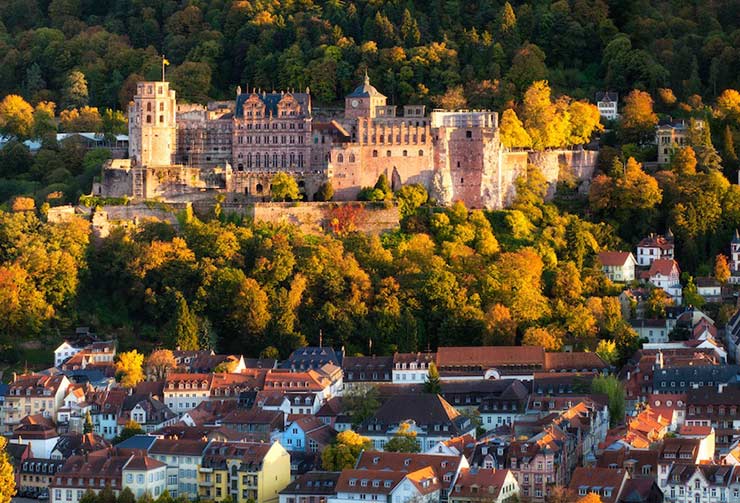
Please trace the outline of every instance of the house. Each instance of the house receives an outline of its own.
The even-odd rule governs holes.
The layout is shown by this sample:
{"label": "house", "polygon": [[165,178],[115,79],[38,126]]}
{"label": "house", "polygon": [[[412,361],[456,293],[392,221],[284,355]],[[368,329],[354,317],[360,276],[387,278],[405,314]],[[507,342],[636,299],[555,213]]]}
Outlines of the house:
{"label": "house", "polygon": [[687,409],[685,424],[689,426],[711,426],[714,430],[716,437],[711,440],[713,444],[716,438],[716,446],[722,452],[727,452],[735,440],[740,424],[740,384],[725,385],[715,381],[710,386],[708,381],[704,387],[688,390],[686,399]]}
{"label": "house", "polygon": [[48,490],[54,475],[61,470],[66,460],[54,460],[46,458],[28,458],[21,463],[16,474],[20,482],[16,484],[16,490],[20,493],[29,493],[32,497]]}
{"label": "house", "polygon": [[335,497],[337,493],[337,483],[341,472],[311,471],[299,476],[284,489],[279,493],[279,503],[327,503],[329,499]]}
{"label": "house", "polygon": [[5,449],[14,470],[16,487],[21,488],[21,481],[20,474],[22,462],[33,457],[32,456],[30,445],[26,444],[21,444],[10,442],[8,442]]}
{"label": "house", "polygon": [[594,467],[589,468],[581,467],[577,467],[573,473],[568,488],[580,498],[590,493],[594,493],[598,495],[603,503],[616,503],[619,501],[629,476],[627,470],[616,468],[618,469]]}
{"label": "house", "polygon": [[135,394],[125,398],[118,419],[119,430],[122,429],[129,420],[134,420],[148,433],[155,431],[163,427],[173,424],[178,420],[177,415],[168,408],[165,404],[149,395],[143,395]]}
{"label": "house", "polygon": [[458,409],[467,409],[471,411],[476,411],[480,414],[481,426],[487,430],[493,429],[505,424],[513,424],[520,416],[524,414],[529,393],[522,381],[511,379],[494,380],[454,381],[442,383],[441,396],[449,403],[453,405]]}
{"label": "house", "polygon": [[664,497],[662,490],[660,489],[655,480],[647,478],[629,478],[626,482],[618,503],[663,503]]}
{"label": "house", "polygon": [[541,503],[545,501],[549,494],[552,487],[567,485],[572,466],[576,463],[571,458],[571,453],[575,454],[571,446],[573,440],[557,426],[550,426],[534,436],[526,440],[516,440],[510,443],[507,455],[507,465],[515,474],[520,487],[521,498],[534,502]]}
{"label": "house", "polygon": [[637,263],[631,252],[611,251],[606,251],[598,253],[598,260],[602,267],[602,270],[610,281],[623,283],[635,280],[635,267]]}
{"label": "house", "polygon": [[659,451],[655,449],[633,449],[622,446],[605,449],[598,458],[597,462],[597,466],[602,468],[617,469],[624,469],[629,475],[630,479],[656,479],[658,471],[658,459]]}
{"label": "house", "polygon": [[610,369],[610,365],[603,361],[601,357],[594,352],[545,352],[545,370],[549,372],[569,372],[573,373],[584,372],[592,372],[598,374],[607,374]]}
{"label": "house", "polygon": [[436,353],[427,352],[423,353],[418,352],[416,353],[395,353],[393,357],[392,382],[398,384],[423,383],[427,380],[429,364],[434,362],[437,356]]}
{"label": "house", "polygon": [[686,402],[687,398],[685,393],[678,393],[674,394],[670,393],[657,393],[648,396],[646,400],[647,406],[667,420],[669,421],[668,428],[669,432],[676,432],[684,424],[686,415]]}
{"label": "house", "polygon": [[430,468],[426,467],[410,473],[395,471],[360,469],[348,469],[342,471],[337,482],[337,492],[335,496],[328,498],[328,503],[352,503],[357,500],[398,502],[403,503],[415,502],[422,503],[438,503],[441,484]]}
{"label": "house", "polygon": [[450,455],[405,453],[374,451],[363,451],[357,461],[355,468],[364,470],[394,473],[412,473],[430,467],[441,484],[440,499],[445,502],[452,491],[461,471],[469,467],[467,459],[461,455]]}
{"label": "house", "polygon": [[642,276],[656,287],[662,289],[671,297],[677,305],[681,305],[682,293],[682,287],[680,283],[680,270],[676,261],[672,259],[655,259],[652,263],[648,272]]}
{"label": "house", "polygon": [[653,261],[657,259],[674,259],[675,246],[673,233],[669,229],[665,236],[651,234],[647,237],[642,239],[638,244],[636,249],[637,253],[636,257],[637,265],[641,267],[647,267],[651,266]]}
{"label": "house", "polygon": [[475,450],[477,442],[475,438],[471,435],[467,434],[440,442],[424,453],[452,456],[458,456],[462,455],[469,459],[472,456]]}
{"label": "house", "polygon": [[659,485],[667,501],[674,502],[708,503],[731,502],[737,501],[740,496],[738,489],[738,467],[732,466],[708,464],[695,465],[684,463],[678,463],[672,466],[666,478],[659,480]]}
{"label": "house", "polygon": [[666,482],[671,478],[674,465],[694,465],[711,462],[714,458],[714,451],[709,444],[700,439],[690,438],[666,438],[663,443],[659,451],[658,464],[658,484],[665,493]]}
{"label": "house", "polygon": [[697,292],[706,302],[712,303],[721,302],[722,298],[721,289],[722,285],[716,278],[710,277],[697,277],[695,281]]}
{"label": "house", "polygon": [[170,410],[177,414],[180,414],[196,408],[200,403],[209,399],[213,374],[197,373],[169,373],[166,378],[163,394],[165,403]]}
{"label": "house", "polygon": [[635,330],[640,340],[645,340],[651,343],[664,343],[669,341],[669,335],[670,331],[668,327],[668,322],[664,319],[631,319],[629,322],[631,327]]}
{"label": "house", "polygon": [[119,388],[92,393],[90,399],[93,405],[92,407],[91,416],[93,423],[94,432],[109,440],[118,435],[119,427],[119,418],[122,413],[123,404],[128,395],[127,390]]}
{"label": "house", "polygon": [[[63,370],[74,370],[85,369],[89,367],[104,366],[113,365],[116,353],[116,342],[112,341],[96,341],[81,348],[75,348],[67,343],[64,343],[55,350],[55,363],[58,356],[61,361],[57,366]],[[64,354],[70,354],[69,358],[64,358]]]}
{"label": "house", "polygon": [[97,494],[108,485],[117,496],[124,487],[129,487],[137,498],[148,492],[153,498],[163,493],[165,489],[165,464],[143,454],[111,448],[107,450],[100,450],[85,456],[73,456],[66,460],[61,470],[56,473],[49,487],[50,503],[78,503],[87,489]]}
{"label": "house", "polygon": [[618,117],[618,93],[614,92],[597,92],[595,95],[595,99],[601,118],[605,120],[616,120]]}
{"label": "house", "polygon": [[[11,438],[13,443],[30,445],[32,456],[39,458],[50,458],[51,454],[59,439],[59,435],[55,426],[50,420],[44,420],[43,416],[28,416],[23,419],[21,424],[14,429]],[[40,421],[36,421],[37,417]]]}
{"label": "house", "polygon": [[519,501],[519,486],[516,478],[510,470],[498,470],[494,468],[478,468],[472,467],[461,470],[459,476],[449,497],[449,503],[505,503]]}
{"label": "house", "polygon": [[708,392],[702,388],[707,387],[711,388],[722,384],[735,383],[740,372],[740,366],[734,365],[726,365],[722,366],[696,366],[661,368],[655,371],[653,386],[655,393],[687,393],[699,389],[700,392]]}
{"label": "house", "polygon": [[62,363],[82,350],[82,347],[75,347],[69,342],[65,340],[54,350],[54,367],[60,367]]}
{"label": "house", "polygon": [[289,453],[277,442],[272,443],[232,442],[210,442],[203,455],[201,465],[198,469],[198,482],[199,498],[219,502],[228,497],[235,503],[246,503],[250,501],[257,503],[279,503],[279,493],[290,483],[291,465]]}
{"label": "house", "polygon": [[294,350],[285,362],[281,363],[281,368],[300,371],[317,370],[328,363],[341,368],[345,351],[337,351],[329,347],[316,347],[308,346]]}
{"label": "house", "polygon": [[498,378],[505,376],[509,379],[531,380],[534,372],[543,371],[545,367],[545,351],[542,347],[522,346],[472,346],[470,347],[439,347],[436,354],[436,365],[443,381]]}
{"label": "house", "polygon": [[203,455],[210,442],[204,440],[172,439],[156,438],[151,444],[148,450],[149,456],[166,464],[166,489],[173,498],[184,496],[191,500],[198,498],[198,469]]}
{"label": "house", "polygon": [[110,443],[100,436],[94,433],[68,433],[60,436],[52,450],[49,457],[56,460],[65,460],[75,455],[83,455],[96,451],[111,448]]}
{"label": "house", "polygon": [[383,403],[373,416],[367,419],[360,425],[358,432],[372,440],[375,449],[382,450],[387,442],[398,432],[402,425],[406,425],[416,433],[416,438],[422,450],[429,449],[439,442],[468,433],[475,434],[475,426],[470,419],[462,415],[451,405],[440,396],[426,393],[416,393],[412,394],[399,394],[390,398]]}
{"label": "house", "polygon": [[212,373],[219,369],[219,371],[225,371],[229,373],[239,374],[246,369],[245,361],[242,355],[209,354],[204,352],[200,352],[192,358],[189,364],[189,372],[194,373]]}
{"label": "house", "polygon": [[334,429],[317,418],[312,416],[307,416],[296,419],[286,427],[284,432],[281,435],[281,442],[288,451],[309,452],[315,453],[322,452],[324,448],[331,444],[337,433]]}
{"label": "house", "polygon": [[[656,127],[657,161],[659,165],[665,165],[669,164],[676,149],[682,148],[688,144],[688,137],[690,129],[690,123],[682,119],[677,121],[669,120],[661,121]],[[702,129],[705,123],[701,120],[695,120],[696,128]]]}
{"label": "house", "polygon": [[5,404],[2,411],[3,417],[2,423],[7,431],[3,433],[8,433],[19,424],[22,418],[29,415],[41,414],[48,418],[56,418],[58,409],[62,407],[64,398],[70,382],[65,375],[56,375],[52,376],[37,374],[27,374],[20,376],[15,376],[8,389],[5,399]]}
{"label": "house", "polygon": [[394,356],[365,356],[355,357],[345,356],[342,363],[342,367],[344,376],[344,381],[346,389],[359,384],[367,384],[388,383],[392,382],[392,373],[394,366]]}
{"label": "house", "polygon": [[255,437],[264,441],[268,441],[278,435],[278,432],[284,428],[284,415],[282,411],[278,410],[272,410],[257,407],[250,409],[237,409],[225,415],[220,422],[222,426],[230,428],[237,432],[253,434]]}

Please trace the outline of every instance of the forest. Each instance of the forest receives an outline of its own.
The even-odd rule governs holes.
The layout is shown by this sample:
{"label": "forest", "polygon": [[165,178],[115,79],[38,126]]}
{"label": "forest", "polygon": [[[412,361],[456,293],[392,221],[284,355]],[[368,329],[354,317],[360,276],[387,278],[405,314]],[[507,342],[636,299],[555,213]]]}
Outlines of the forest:
{"label": "forest", "polygon": [[161,78],[161,54],[172,63],[167,72],[181,100],[200,102],[233,97],[237,84],[246,89],[310,89],[318,106],[333,106],[358,83],[366,67],[374,84],[396,105],[411,102],[436,103],[448,89],[460,87],[470,107],[500,109],[519,99],[531,81],[549,79],[557,93],[592,99],[595,91],[610,90],[624,94],[635,87],[655,94],[658,88],[670,88],[681,101],[694,94],[714,99],[723,89],[740,87],[740,10],[734,0],[707,2],[631,0],[546,0],[505,2],[498,0],[417,0],[395,1],[361,0],[1,0],[0,11],[0,95],[16,93],[33,102],[52,101],[68,107],[71,97],[65,94],[72,72],[82,73],[89,87],[89,106],[125,110],[136,80]]}

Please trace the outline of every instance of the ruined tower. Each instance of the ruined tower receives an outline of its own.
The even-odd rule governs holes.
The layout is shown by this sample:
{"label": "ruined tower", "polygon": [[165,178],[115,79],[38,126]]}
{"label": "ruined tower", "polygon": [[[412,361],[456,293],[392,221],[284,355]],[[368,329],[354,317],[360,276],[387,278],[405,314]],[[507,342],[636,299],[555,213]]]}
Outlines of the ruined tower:
{"label": "ruined tower", "polygon": [[129,156],[135,165],[152,167],[161,166],[168,166],[172,164],[176,146],[176,104],[175,91],[170,89],[167,81],[138,82],[136,94],[133,101],[129,106]]}

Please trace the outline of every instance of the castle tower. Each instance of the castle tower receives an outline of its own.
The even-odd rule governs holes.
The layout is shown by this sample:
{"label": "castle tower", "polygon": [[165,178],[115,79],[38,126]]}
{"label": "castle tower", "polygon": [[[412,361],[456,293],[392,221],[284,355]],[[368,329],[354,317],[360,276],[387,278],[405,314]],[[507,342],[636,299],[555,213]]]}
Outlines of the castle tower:
{"label": "castle tower", "polygon": [[169,89],[169,81],[153,82],[139,82],[134,100],[129,106],[129,156],[134,164],[142,166],[167,166],[172,165],[176,146],[176,104],[175,91]]}
{"label": "castle tower", "polygon": [[387,98],[371,85],[369,77],[366,71],[363,84],[359,86],[350,94],[345,99],[345,119],[353,120],[362,117],[375,118],[377,107],[382,107],[386,106]]}

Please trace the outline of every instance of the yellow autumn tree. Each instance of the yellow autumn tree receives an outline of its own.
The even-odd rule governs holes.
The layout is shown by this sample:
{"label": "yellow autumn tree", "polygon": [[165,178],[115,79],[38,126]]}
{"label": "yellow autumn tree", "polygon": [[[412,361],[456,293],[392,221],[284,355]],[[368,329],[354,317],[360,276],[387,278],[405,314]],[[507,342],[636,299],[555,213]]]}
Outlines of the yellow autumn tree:
{"label": "yellow autumn tree", "polygon": [[177,367],[177,363],[172,351],[168,349],[160,349],[152,352],[146,362],[146,369],[148,374],[156,380],[161,380],[165,378],[168,372]]}
{"label": "yellow autumn tree", "polygon": [[564,96],[553,103],[551,99],[551,90],[547,81],[537,81],[532,83],[525,93],[521,109],[524,126],[532,141],[532,147],[536,150],[542,150],[548,148],[562,147],[568,143],[572,129],[571,120],[571,113],[569,105],[570,98]]}
{"label": "yellow autumn tree", "polygon": [[18,95],[11,94],[6,96],[0,103],[0,132],[6,135],[23,139],[27,138],[31,135],[33,124],[33,109],[30,104]]}
{"label": "yellow autumn tree", "polygon": [[725,89],[717,99],[715,112],[719,119],[736,121],[736,120],[740,119],[740,94],[737,90],[731,89]]}
{"label": "yellow autumn tree", "polygon": [[0,503],[9,503],[16,494],[16,487],[14,474],[14,470],[7,453],[7,439],[0,436]]}
{"label": "yellow autumn tree", "polygon": [[536,346],[543,347],[547,351],[559,351],[562,347],[563,343],[562,336],[558,331],[549,329],[544,327],[530,327],[525,332],[522,341],[522,345],[527,346]]}
{"label": "yellow autumn tree", "polygon": [[144,373],[143,369],[144,359],[144,355],[135,350],[127,352],[120,353],[116,365],[116,370],[117,374],[120,378],[120,385],[126,388],[133,388],[140,382],[144,380]]}
{"label": "yellow autumn tree", "polygon": [[591,492],[584,496],[579,499],[577,503],[602,503],[602,501],[600,497],[597,493]]}
{"label": "yellow autumn tree", "polygon": [[569,104],[568,110],[570,119],[570,137],[568,141],[569,145],[579,145],[588,143],[595,132],[603,131],[603,126],[600,122],[600,112],[596,106],[585,101],[574,101]]}
{"label": "yellow autumn tree", "polygon": [[525,129],[523,124],[513,109],[508,109],[503,112],[499,126],[500,141],[504,146],[509,148],[528,147],[532,147],[532,139]]}
{"label": "yellow autumn tree", "polygon": [[714,272],[715,277],[720,283],[725,284],[730,279],[731,273],[729,265],[727,256],[723,254],[718,254],[715,259],[715,263]]}
{"label": "yellow autumn tree", "polygon": [[63,110],[60,115],[60,122],[62,127],[65,132],[101,132],[103,128],[103,121],[98,109],[94,107],[85,106],[79,109]]}

